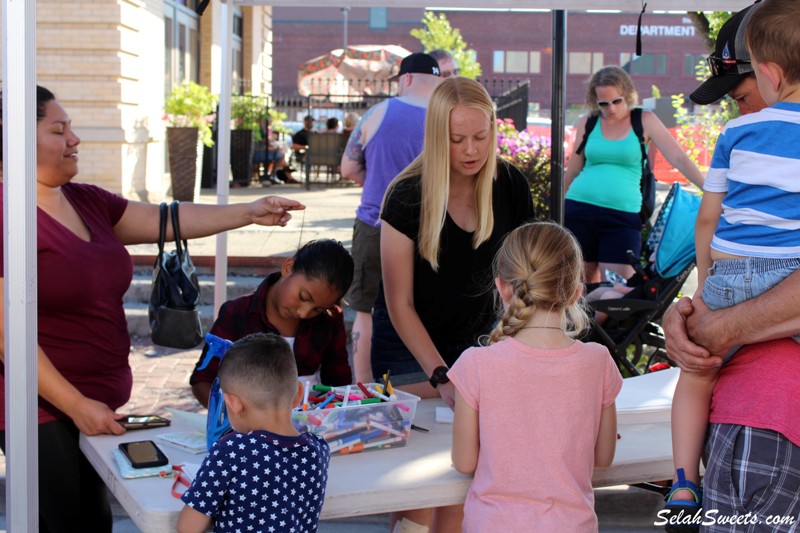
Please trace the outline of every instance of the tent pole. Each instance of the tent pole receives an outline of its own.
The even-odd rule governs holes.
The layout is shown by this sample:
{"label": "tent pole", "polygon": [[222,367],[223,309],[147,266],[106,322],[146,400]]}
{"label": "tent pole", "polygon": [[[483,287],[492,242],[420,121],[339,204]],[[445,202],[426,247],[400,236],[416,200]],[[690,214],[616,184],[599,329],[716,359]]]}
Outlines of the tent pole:
{"label": "tent pole", "polygon": [[22,2],[7,0],[3,4],[3,114],[4,136],[3,223],[4,261],[4,321],[6,452],[7,459],[6,486],[7,530],[12,531],[38,531],[38,487],[37,312],[37,283],[36,120],[36,0]]}
{"label": "tent pole", "polygon": [[[233,6],[228,0],[224,0],[222,4],[221,22],[222,26],[221,75],[218,124],[217,197],[217,205],[227,205],[229,197],[229,184],[230,138],[232,75],[232,52]],[[227,275],[228,267],[227,232],[216,234],[215,278],[214,295],[214,319],[218,315],[218,311],[227,298]]]}
{"label": "tent pole", "polygon": [[567,11],[563,10],[554,10],[552,14],[553,24],[551,109],[551,176],[550,213],[551,219],[563,225],[564,187],[564,119],[565,111],[564,106],[566,82],[566,68]]}

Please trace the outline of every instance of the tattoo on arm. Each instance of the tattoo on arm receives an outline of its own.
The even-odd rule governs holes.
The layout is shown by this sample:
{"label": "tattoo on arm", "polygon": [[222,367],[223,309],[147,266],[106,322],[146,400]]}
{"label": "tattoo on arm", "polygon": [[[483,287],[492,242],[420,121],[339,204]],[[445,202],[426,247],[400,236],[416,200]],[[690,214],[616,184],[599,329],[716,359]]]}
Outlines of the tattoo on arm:
{"label": "tattoo on arm", "polygon": [[366,122],[371,116],[375,110],[375,109],[381,105],[379,104],[368,109],[358,122],[351,135],[345,150],[346,157],[351,160],[360,163],[363,167],[365,163],[364,147],[365,143],[363,139],[363,127]]}
{"label": "tattoo on arm", "polygon": [[360,127],[361,123],[359,123],[351,134],[345,149],[345,156],[351,160],[359,163],[363,166],[365,161],[364,150],[361,141],[361,129]]}

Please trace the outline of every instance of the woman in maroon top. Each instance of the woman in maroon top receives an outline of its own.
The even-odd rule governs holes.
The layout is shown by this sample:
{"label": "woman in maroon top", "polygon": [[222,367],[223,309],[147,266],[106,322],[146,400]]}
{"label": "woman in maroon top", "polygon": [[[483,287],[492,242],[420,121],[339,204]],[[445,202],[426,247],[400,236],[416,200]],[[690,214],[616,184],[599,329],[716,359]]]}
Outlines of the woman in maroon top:
{"label": "woman in maroon top", "polygon": [[[104,485],[78,448],[78,434],[124,434],[115,411],[129,400],[133,378],[128,363],[130,344],[122,302],[132,278],[132,264],[125,245],[158,242],[159,206],[127,200],[95,186],[70,182],[78,172],[78,148],[80,140],[72,129],[69,115],[49,90],[37,86],[37,126],[38,320],[39,484],[40,530],[111,532],[112,522]],[[220,206],[185,203],[180,210],[180,222],[184,238],[202,237],[251,224],[285,225],[291,217],[289,211],[304,208],[301,203],[278,197],[265,197],[251,203]],[[0,376],[0,443],[5,444],[5,368]],[[3,362],[4,321],[0,307],[0,358]],[[3,298],[3,248],[0,242],[0,294]],[[0,237],[2,233],[2,215],[0,211]],[[3,193],[0,188],[0,210]]]}

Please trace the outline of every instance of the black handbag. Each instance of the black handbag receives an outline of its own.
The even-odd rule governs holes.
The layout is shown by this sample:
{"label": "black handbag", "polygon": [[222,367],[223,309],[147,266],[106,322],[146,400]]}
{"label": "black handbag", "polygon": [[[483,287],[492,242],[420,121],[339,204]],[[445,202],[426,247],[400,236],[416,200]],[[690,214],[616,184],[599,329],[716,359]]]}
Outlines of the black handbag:
{"label": "black handbag", "polygon": [[[188,250],[187,242],[180,237],[178,213],[179,201],[173,201],[169,208],[165,202],[160,205],[159,251],[155,264],[149,307],[149,317],[151,328],[151,339],[155,344],[167,347],[185,349],[197,346],[204,338],[198,309],[199,297],[199,283]],[[176,249],[169,252],[164,251],[167,219],[170,211]]]}

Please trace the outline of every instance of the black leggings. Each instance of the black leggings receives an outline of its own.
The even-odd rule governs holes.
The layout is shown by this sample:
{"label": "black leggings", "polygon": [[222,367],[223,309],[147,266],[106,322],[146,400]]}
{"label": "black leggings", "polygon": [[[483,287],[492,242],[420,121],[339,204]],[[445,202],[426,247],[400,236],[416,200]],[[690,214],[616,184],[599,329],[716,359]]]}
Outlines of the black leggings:
{"label": "black leggings", "polygon": [[[70,421],[55,421],[38,425],[39,447],[39,515],[41,533],[112,533],[112,518],[105,484],[79,449],[79,433],[75,425]],[[5,453],[5,431],[0,431],[0,445]]]}

